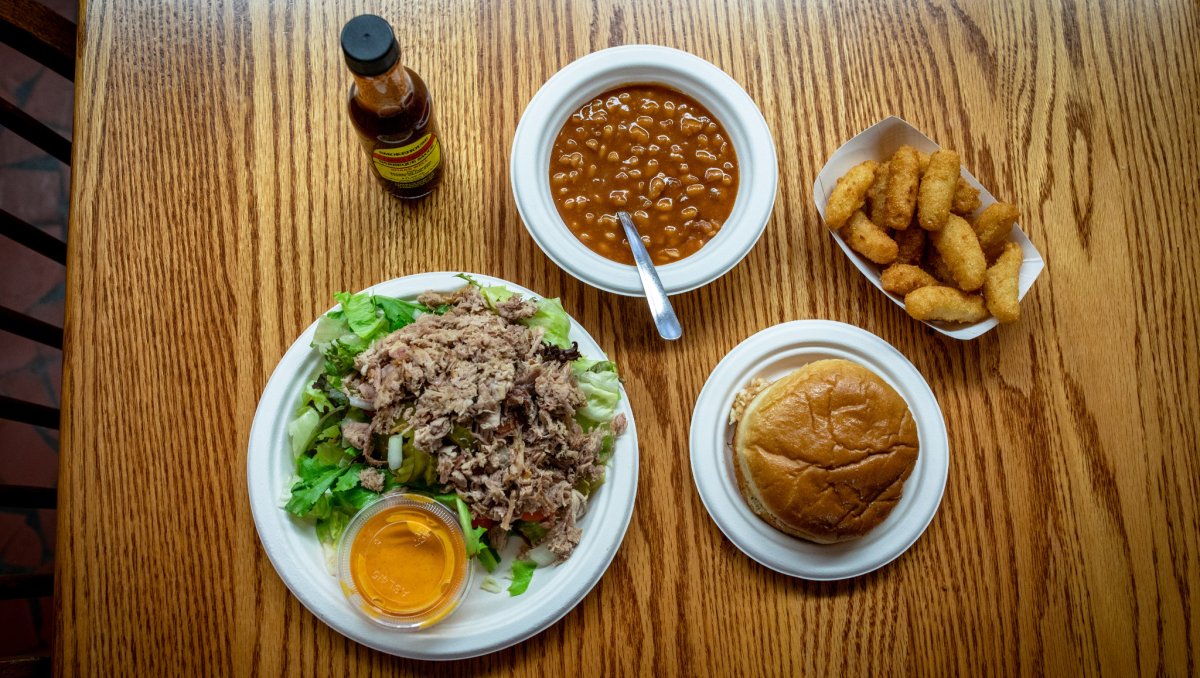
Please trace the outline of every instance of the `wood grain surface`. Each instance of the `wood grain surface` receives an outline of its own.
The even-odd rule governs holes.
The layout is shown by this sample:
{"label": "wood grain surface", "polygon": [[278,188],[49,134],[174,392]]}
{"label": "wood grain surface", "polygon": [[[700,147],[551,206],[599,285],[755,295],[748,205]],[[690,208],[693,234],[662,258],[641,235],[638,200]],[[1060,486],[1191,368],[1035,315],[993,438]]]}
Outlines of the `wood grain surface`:
{"label": "wood grain surface", "polygon": [[[433,1],[266,2],[261,0],[95,0],[81,13],[64,378],[56,665],[64,674],[148,675],[471,674],[562,675],[902,674],[1195,675],[1200,644],[1200,288],[1198,280],[1200,189],[1200,12],[1195,2],[990,3],[961,0],[888,0],[874,3]],[[331,303],[331,296],[404,274],[463,269],[504,277],[562,301],[622,367],[642,443],[638,502],[627,536],[607,575],[579,606],[549,630],[510,650],[458,664],[408,662],[358,646],[315,619],[284,587],[259,545],[246,497],[245,450],[258,396],[285,347]],[[673,345],[657,340],[642,302],[598,292],[562,272],[541,253],[518,219],[507,171],[512,135],[525,104],[553,72],[590,51],[631,42],[679,47],[714,62],[740,82],[763,110],[779,151],[781,178],[774,215],[756,249],[722,280],[675,299],[685,337]],[[950,474],[940,511],[923,537],[900,560],[873,574],[837,583],[810,583],[775,574],[740,554],[709,519],[691,482],[687,435],[692,406],[709,372],[726,352],[758,329],[804,317],[857,324],[897,346],[926,376],[944,411],[951,440]],[[845,139],[892,113],[962,153],[963,161],[993,192],[1023,206],[1022,224],[1048,264],[1023,305],[1023,320],[967,344],[945,339],[913,320],[863,279],[825,233],[809,196],[818,169]],[[444,184],[426,201],[404,205],[372,184],[343,107],[349,82],[336,41],[343,21],[367,10],[393,21],[406,63],[425,77],[436,99],[449,162]]]}

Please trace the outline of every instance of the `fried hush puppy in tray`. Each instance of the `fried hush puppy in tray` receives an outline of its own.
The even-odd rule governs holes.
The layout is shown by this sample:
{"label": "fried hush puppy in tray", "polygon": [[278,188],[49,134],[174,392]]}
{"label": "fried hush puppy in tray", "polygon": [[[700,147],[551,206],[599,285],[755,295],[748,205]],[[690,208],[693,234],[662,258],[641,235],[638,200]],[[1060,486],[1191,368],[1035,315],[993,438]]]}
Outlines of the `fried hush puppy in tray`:
{"label": "fried hush puppy in tray", "polygon": [[993,316],[1003,324],[1019,321],[1019,275],[1024,256],[1020,246],[1011,240],[1012,228],[1020,216],[1016,205],[998,202],[981,211],[980,191],[962,176],[959,154],[947,149],[928,154],[904,144],[885,160],[861,162],[839,179],[826,206],[826,222],[859,255],[881,267],[880,284],[885,291],[903,298],[907,312],[919,320],[952,323],[976,323]]}
{"label": "fried hush puppy in tray", "polygon": [[929,231],[939,231],[944,227],[950,213],[960,174],[959,156],[955,151],[939,150],[931,155],[928,167],[921,178],[917,199],[918,221],[921,227]]}
{"label": "fried hush puppy in tray", "polygon": [[928,286],[937,286],[941,284],[939,280],[918,266],[908,264],[898,263],[890,266],[881,273],[881,284],[885,290],[902,297],[916,289]]}
{"label": "fried hush puppy in tray", "polygon": [[842,230],[843,236],[850,247],[872,261],[878,264],[889,264],[896,260],[898,252],[898,245],[888,234],[885,230],[874,224],[860,209],[852,215],[849,222]]}
{"label": "fried hush puppy in tray", "polygon": [[910,225],[917,199],[918,187],[920,180],[920,165],[916,149],[906,145],[900,147],[894,154],[888,164],[889,169],[881,213],[882,222],[880,226],[898,231],[906,230]]}
{"label": "fried hush puppy in tray", "polygon": [[958,215],[950,214],[941,230],[930,233],[929,238],[946,265],[958,288],[965,291],[975,291],[983,285],[987,266],[983,251],[972,227]]}
{"label": "fried hush puppy in tray", "polygon": [[988,310],[1002,323],[1016,322],[1020,317],[1019,298],[1019,273],[1023,258],[1020,246],[1011,241],[1003,244],[1003,250],[995,262],[987,271],[983,289]]}
{"label": "fried hush puppy in tray", "polygon": [[926,321],[941,321],[955,323],[972,323],[982,321],[990,315],[981,296],[968,294],[952,287],[934,285],[918,288],[908,293],[905,297],[906,310],[912,317]]}
{"label": "fried hush puppy in tray", "polygon": [[879,162],[867,161],[856,166],[839,179],[827,202],[825,221],[831,229],[838,230],[864,205],[867,193],[874,181]]}

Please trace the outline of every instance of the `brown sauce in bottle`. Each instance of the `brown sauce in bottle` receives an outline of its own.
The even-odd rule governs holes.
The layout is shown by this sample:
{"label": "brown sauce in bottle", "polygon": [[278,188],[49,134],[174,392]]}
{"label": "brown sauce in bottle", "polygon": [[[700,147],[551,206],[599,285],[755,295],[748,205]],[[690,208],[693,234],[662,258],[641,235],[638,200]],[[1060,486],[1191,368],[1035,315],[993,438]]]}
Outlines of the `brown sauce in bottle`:
{"label": "brown sauce in bottle", "polygon": [[440,182],[443,170],[442,146],[433,111],[432,98],[424,81],[400,62],[398,45],[387,22],[378,16],[362,15],[347,23],[342,34],[342,45],[346,62],[354,77],[348,107],[351,120],[369,159],[371,171],[383,187],[395,197],[408,199],[426,196]]}

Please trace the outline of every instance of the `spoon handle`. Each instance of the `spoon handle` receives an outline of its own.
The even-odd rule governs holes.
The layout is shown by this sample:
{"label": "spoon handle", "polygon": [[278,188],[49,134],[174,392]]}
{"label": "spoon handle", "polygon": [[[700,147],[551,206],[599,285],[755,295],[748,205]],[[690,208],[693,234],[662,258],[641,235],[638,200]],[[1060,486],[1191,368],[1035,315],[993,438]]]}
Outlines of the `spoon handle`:
{"label": "spoon handle", "polygon": [[629,243],[655,324],[661,337],[667,340],[675,340],[681,337],[682,329],[656,270],[628,212],[620,211],[618,215]]}

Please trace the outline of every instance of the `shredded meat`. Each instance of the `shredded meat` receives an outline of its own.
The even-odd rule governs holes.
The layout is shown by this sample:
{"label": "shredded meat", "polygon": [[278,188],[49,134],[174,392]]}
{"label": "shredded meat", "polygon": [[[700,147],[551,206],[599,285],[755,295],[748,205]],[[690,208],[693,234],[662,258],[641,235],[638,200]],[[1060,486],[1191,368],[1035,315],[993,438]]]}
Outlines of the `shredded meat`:
{"label": "shredded meat", "polygon": [[383,473],[377,469],[373,468],[365,468],[359,472],[359,481],[361,486],[368,490],[379,492],[383,490],[385,481],[385,477]]}
{"label": "shredded meat", "polygon": [[611,425],[612,432],[614,436],[620,436],[627,428],[628,424],[626,416],[624,413],[618,413],[613,419]]}
{"label": "shredded meat", "polygon": [[[355,360],[361,379],[346,380],[345,386],[373,406],[374,415],[360,447],[369,461],[380,464],[371,454],[373,436],[410,431],[413,445],[436,459],[438,481],[451,487],[465,500],[475,517],[491,519],[504,532],[523,516],[534,514],[548,527],[547,547],[561,559],[567,558],[578,544],[581,531],[575,525],[585,499],[574,487],[599,480],[604,470],[597,460],[605,431],[584,432],[573,415],[587,400],[571,374],[569,361],[578,349],[547,351],[542,341],[543,330],[516,323],[536,313],[535,304],[516,296],[498,304],[493,312],[476,288],[468,286],[452,294],[426,293],[419,300],[430,307],[450,306],[443,315],[428,314],[379,341]],[[455,440],[468,433],[474,444],[465,449],[448,438],[453,431]],[[353,444],[361,432],[347,424],[342,435]],[[623,416],[613,423],[614,433],[625,428]]]}
{"label": "shredded meat", "polygon": [[341,428],[343,439],[350,445],[360,450],[365,450],[370,442],[370,424],[363,422],[344,422]]}

